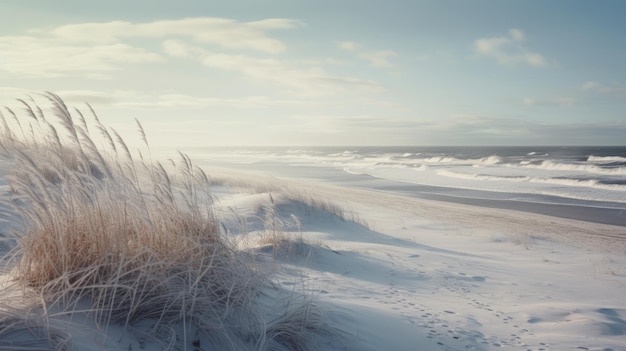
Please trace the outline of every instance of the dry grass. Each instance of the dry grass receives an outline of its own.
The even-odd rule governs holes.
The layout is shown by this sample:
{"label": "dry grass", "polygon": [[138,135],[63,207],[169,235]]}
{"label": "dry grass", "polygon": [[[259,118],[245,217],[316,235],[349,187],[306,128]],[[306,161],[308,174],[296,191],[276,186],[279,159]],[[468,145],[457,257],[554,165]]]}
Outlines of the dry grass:
{"label": "dry grass", "polygon": [[340,204],[330,199],[326,196],[318,195],[318,189],[310,187],[310,184],[302,184],[292,181],[256,175],[247,176],[241,173],[217,176],[213,174],[209,179],[211,185],[217,185],[255,193],[272,193],[277,194],[284,200],[292,200],[303,204],[311,208],[323,211],[335,216],[344,221],[352,221],[369,229],[369,224],[359,216],[356,212],[347,210]]}
{"label": "dry grass", "polygon": [[274,261],[278,258],[293,258],[296,256],[307,258],[312,254],[312,248],[321,245],[315,244],[304,238],[302,231],[302,224],[299,218],[293,214],[286,216],[278,212],[282,212],[279,208],[280,204],[275,201],[273,196],[270,194],[269,199],[261,204],[257,211],[263,223],[264,229],[260,234],[258,244],[262,246],[271,246],[271,251]]}
{"label": "dry grass", "polygon": [[[17,219],[25,224],[25,230],[12,233],[19,244],[9,257],[14,267],[12,274],[24,287],[39,293],[42,309],[59,311],[57,315],[87,313],[105,331],[112,323],[129,328],[144,320],[154,320],[148,334],[157,339],[161,338],[165,349],[184,349],[201,340],[219,349],[250,350],[280,349],[291,350],[309,350],[303,343],[325,328],[311,302],[294,309],[286,307],[281,318],[266,321],[267,311],[259,306],[258,297],[270,286],[268,274],[247,255],[240,253],[220,229],[220,224],[213,211],[208,177],[183,153],[171,172],[162,165],[146,161],[141,155],[134,160],[128,147],[116,132],[104,126],[92,110],[95,126],[89,126],[79,110],[71,113],[59,96],[49,93],[45,97],[51,105],[56,121],[52,122],[36,104],[20,100],[26,108],[27,120],[20,120],[13,111],[7,110],[13,121],[0,116],[0,138],[2,146],[16,161],[7,179],[14,195],[10,201]],[[90,129],[99,131],[99,141],[108,146],[100,148]],[[141,125],[136,123],[147,148],[148,141]],[[4,325],[19,325],[14,320],[4,318]],[[20,329],[2,328],[7,333]]]}

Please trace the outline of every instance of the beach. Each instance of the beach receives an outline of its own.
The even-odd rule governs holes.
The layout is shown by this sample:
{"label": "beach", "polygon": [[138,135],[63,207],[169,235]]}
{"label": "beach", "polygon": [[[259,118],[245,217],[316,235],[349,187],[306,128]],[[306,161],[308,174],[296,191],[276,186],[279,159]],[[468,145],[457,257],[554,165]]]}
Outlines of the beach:
{"label": "beach", "polygon": [[418,198],[458,203],[491,208],[508,209],[613,225],[626,226],[626,149],[617,147],[467,147],[463,148],[443,147],[340,147],[313,148],[275,147],[271,148],[212,148],[187,150],[201,165],[208,167],[219,166],[286,178],[307,180],[345,187],[379,191]]}
{"label": "beach", "polygon": [[[322,242],[307,258],[286,258],[285,265],[302,268],[307,288],[336,307],[345,324],[355,328],[355,346],[360,341],[374,350],[386,349],[409,350],[494,350],[499,349],[542,350],[586,349],[591,350],[622,349],[625,324],[622,297],[624,290],[624,227],[569,219],[518,211],[422,199],[384,192],[297,183],[299,187],[336,200],[345,208],[352,209],[366,225],[342,222],[318,212],[312,213],[293,204],[284,206],[284,213],[294,213],[302,218],[302,233],[292,233]],[[225,198],[228,207],[238,206]],[[361,344],[353,349],[367,349]]]}
{"label": "beach", "polygon": [[[580,199],[580,186],[540,190],[548,195],[528,190],[519,193],[415,183],[373,175],[316,160],[297,163],[247,156],[180,154],[170,160],[159,152],[144,151],[136,160],[121,139],[112,141],[111,149],[99,151],[85,132],[70,148],[52,137],[44,149],[9,138],[1,170],[3,257],[0,312],[0,349],[11,350],[32,346],[42,350],[322,350],[624,350],[626,330],[626,254],[626,228],[620,220],[622,200],[599,186]],[[471,165],[471,170],[501,172],[507,168],[480,169]],[[414,162],[400,171],[422,167]],[[472,158],[472,165],[485,160]]]}
{"label": "beach", "polygon": [[[405,321],[405,335],[417,334],[407,340],[396,334],[380,339],[387,332],[375,333],[381,326],[373,326],[368,343],[381,342],[372,348],[413,349],[421,342],[433,342],[421,348],[434,350],[491,349],[549,350],[574,349],[602,350],[623,348],[624,333],[622,292],[624,288],[624,272],[622,267],[626,250],[626,232],[619,208],[586,206],[571,204],[522,202],[505,199],[486,199],[418,193],[414,184],[396,182],[360,174],[350,174],[322,166],[248,162],[232,165],[243,179],[256,179],[261,175],[284,174],[288,179],[277,180],[337,201],[357,214],[369,227],[341,225],[332,228],[333,221],[315,216],[302,231],[321,241],[341,256],[321,249],[312,259],[295,264],[306,269],[308,279],[321,284],[313,290],[326,292],[320,296],[342,306],[346,304],[377,309],[387,318]],[[230,171],[215,168],[214,175],[223,172],[227,178]]]}

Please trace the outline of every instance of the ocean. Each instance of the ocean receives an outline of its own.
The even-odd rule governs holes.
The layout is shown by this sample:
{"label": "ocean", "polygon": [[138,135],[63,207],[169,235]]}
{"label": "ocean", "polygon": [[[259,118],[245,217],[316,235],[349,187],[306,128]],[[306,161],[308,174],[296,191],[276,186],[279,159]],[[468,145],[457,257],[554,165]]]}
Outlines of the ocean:
{"label": "ocean", "polygon": [[409,196],[488,207],[497,207],[602,223],[626,226],[626,147],[265,147],[241,148],[198,148],[186,150],[199,165],[232,168],[256,172],[277,177],[294,178],[395,193]]}

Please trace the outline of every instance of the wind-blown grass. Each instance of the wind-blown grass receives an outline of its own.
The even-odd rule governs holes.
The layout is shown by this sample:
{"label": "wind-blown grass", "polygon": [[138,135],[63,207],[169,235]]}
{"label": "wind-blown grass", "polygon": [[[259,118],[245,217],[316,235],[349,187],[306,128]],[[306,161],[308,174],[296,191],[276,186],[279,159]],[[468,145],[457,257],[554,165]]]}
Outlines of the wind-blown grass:
{"label": "wind-blown grass", "polygon": [[351,221],[362,225],[368,228],[369,226],[367,222],[359,217],[354,211],[348,211],[340,204],[316,193],[316,190],[305,189],[303,185],[296,182],[283,179],[277,179],[269,177],[249,176],[243,176],[240,172],[239,174],[217,175],[212,175],[209,179],[211,185],[216,185],[249,191],[256,193],[278,193],[285,200],[292,200],[315,209],[321,210],[335,216],[344,221]]}
{"label": "wind-blown grass", "polygon": [[[90,107],[95,124],[91,127],[79,110],[71,111],[56,94],[46,93],[45,97],[51,106],[55,120],[50,120],[34,101],[19,100],[24,106],[27,118],[22,120],[10,108],[0,115],[0,144],[15,162],[7,178],[13,195],[10,202],[14,209],[15,220],[24,223],[24,229],[12,232],[17,244],[7,257],[13,276],[23,287],[37,293],[39,304],[31,307],[55,312],[42,314],[48,318],[81,313],[90,316],[104,334],[110,325],[120,325],[129,330],[142,321],[151,320],[147,333],[162,344],[164,349],[192,349],[201,343],[223,350],[313,350],[315,336],[327,330],[315,306],[309,301],[297,304],[283,303],[280,315],[268,321],[268,310],[259,300],[271,286],[268,273],[248,255],[237,250],[235,245],[220,230],[220,224],[213,210],[208,176],[184,154],[171,166],[133,156],[129,148],[117,132],[103,125]],[[14,332],[22,327],[16,318],[0,319],[0,335]],[[140,134],[149,152],[147,136],[137,121]],[[66,344],[49,342],[51,348],[64,349]]]}

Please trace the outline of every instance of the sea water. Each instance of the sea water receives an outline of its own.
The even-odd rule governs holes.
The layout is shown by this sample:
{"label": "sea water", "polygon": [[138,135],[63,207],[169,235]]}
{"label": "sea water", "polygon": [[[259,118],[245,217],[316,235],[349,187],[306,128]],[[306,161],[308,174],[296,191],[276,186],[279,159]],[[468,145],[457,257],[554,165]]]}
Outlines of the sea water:
{"label": "sea water", "polygon": [[201,148],[190,150],[191,156],[205,165],[223,166],[261,172],[278,177],[291,177],[399,193],[412,196],[492,207],[501,207],[626,226],[626,147],[266,147],[262,148]]}

